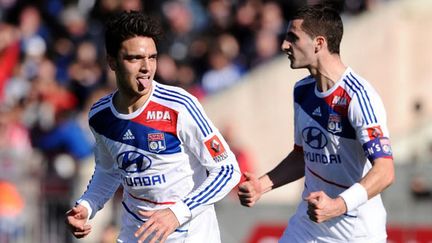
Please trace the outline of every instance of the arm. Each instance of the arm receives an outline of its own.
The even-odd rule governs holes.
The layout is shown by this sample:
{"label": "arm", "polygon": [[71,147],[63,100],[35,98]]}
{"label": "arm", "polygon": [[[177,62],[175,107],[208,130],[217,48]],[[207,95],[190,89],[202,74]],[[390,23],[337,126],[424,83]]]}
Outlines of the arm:
{"label": "arm", "polygon": [[117,189],[120,184],[119,176],[113,167],[112,159],[110,159],[108,151],[106,151],[105,147],[101,142],[99,137],[94,133],[96,140],[95,155],[96,165],[94,173],[90,181],[86,191],[76,203],[76,205],[66,213],[66,223],[75,237],[80,238],[84,237],[90,233],[91,227],[87,224],[88,220],[94,217],[97,211],[101,209],[106,202],[110,199]]}
{"label": "arm", "polygon": [[259,199],[261,195],[273,189],[287,184],[294,181],[298,180],[304,176],[304,163],[303,152],[299,149],[295,149],[290,152],[286,158],[285,158],[272,170],[258,179],[253,175],[249,173],[245,173],[246,181],[239,185],[239,189],[238,194],[240,201],[243,206],[252,207]]}
{"label": "arm", "polygon": [[367,173],[365,177],[363,177],[360,183],[365,189],[367,191],[368,199],[370,199],[382,192],[394,182],[395,176],[393,158],[378,158],[374,160],[372,169]]}
{"label": "arm", "polygon": [[195,121],[189,112],[183,113],[180,124],[182,128],[179,135],[186,146],[191,151],[208,173],[207,178],[185,197],[170,208],[175,213],[181,224],[195,217],[212,205],[226,196],[238,183],[241,177],[239,167],[235,157],[224,138],[206,115],[200,104],[194,98],[195,102],[195,108],[202,118],[201,124]]}
{"label": "arm", "polygon": [[333,199],[329,197],[322,191],[316,192],[312,192],[305,200],[309,202],[308,212],[310,219],[319,223],[341,215],[350,211],[358,207],[367,201],[380,193],[393,183],[394,179],[394,168],[393,159],[389,158],[378,158],[374,160],[372,169],[360,180],[360,182],[355,184],[346,190],[337,197]]}

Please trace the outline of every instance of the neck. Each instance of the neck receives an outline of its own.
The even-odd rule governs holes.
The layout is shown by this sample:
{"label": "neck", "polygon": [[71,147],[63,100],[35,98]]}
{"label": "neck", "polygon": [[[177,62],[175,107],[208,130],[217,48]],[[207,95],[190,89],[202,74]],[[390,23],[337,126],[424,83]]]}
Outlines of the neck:
{"label": "neck", "polygon": [[324,92],[332,88],[340,79],[347,68],[342,62],[339,55],[334,54],[326,57],[318,59],[316,66],[309,68],[310,74],[314,77],[317,82],[317,87],[320,92]]}
{"label": "neck", "polygon": [[118,92],[114,95],[113,99],[113,103],[118,112],[124,114],[129,114],[134,112],[143,106],[147,100],[149,96],[150,95],[140,96],[142,97],[133,96],[129,96],[124,94],[120,92]]}

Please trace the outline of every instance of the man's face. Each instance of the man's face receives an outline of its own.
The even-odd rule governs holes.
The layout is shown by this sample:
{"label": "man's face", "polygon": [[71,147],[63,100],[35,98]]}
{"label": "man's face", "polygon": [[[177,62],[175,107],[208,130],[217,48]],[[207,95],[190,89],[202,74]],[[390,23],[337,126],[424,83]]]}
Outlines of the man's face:
{"label": "man's face", "polygon": [[302,68],[307,68],[314,64],[315,60],[315,49],[314,40],[305,32],[301,29],[301,25],[304,20],[298,19],[290,21],[286,34],[286,35],[281,47],[282,51],[286,54],[291,62],[291,68],[295,69]]}
{"label": "man's face", "polygon": [[109,64],[111,69],[115,71],[117,81],[117,85],[120,92],[129,97],[143,96],[148,95],[152,87],[152,81],[156,72],[157,62],[157,51],[155,42],[152,38],[139,36],[140,37],[134,37],[124,41],[123,42],[116,58],[109,57]]}

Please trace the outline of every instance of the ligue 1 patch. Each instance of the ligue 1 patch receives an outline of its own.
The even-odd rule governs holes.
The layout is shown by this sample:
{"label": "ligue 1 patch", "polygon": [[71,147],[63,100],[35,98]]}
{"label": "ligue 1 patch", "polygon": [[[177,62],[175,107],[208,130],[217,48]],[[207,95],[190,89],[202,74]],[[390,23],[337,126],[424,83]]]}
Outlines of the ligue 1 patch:
{"label": "ligue 1 patch", "polygon": [[376,126],[368,128],[367,129],[368,135],[371,140],[375,139],[376,138],[382,137],[383,135],[383,133],[380,126]]}
{"label": "ligue 1 patch", "polygon": [[390,141],[388,138],[381,138],[380,141],[381,147],[384,153],[390,156],[391,154],[392,156],[392,151]]}
{"label": "ligue 1 patch", "polygon": [[341,116],[337,114],[329,114],[329,116],[327,130],[332,133],[337,133],[342,132],[342,129]]}
{"label": "ligue 1 patch", "polygon": [[166,150],[166,145],[164,133],[149,133],[148,136],[148,148],[150,152],[158,153],[162,151]]}
{"label": "ligue 1 patch", "polygon": [[210,154],[216,163],[222,161],[228,157],[228,155],[222,143],[219,138],[215,135],[214,136],[209,139],[210,140],[205,141],[205,145]]}

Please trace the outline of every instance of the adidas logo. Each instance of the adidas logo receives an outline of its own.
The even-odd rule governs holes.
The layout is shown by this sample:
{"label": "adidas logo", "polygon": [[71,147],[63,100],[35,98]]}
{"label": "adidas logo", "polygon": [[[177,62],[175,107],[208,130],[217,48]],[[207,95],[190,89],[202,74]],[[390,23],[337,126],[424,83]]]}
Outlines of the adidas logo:
{"label": "adidas logo", "polygon": [[129,130],[131,129],[128,129],[123,136],[123,138],[121,139],[126,140],[130,140],[135,139],[135,138],[131,131]]}
{"label": "adidas logo", "polygon": [[312,115],[317,116],[321,116],[321,111],[320,107],[318,107],[313,111]]}

